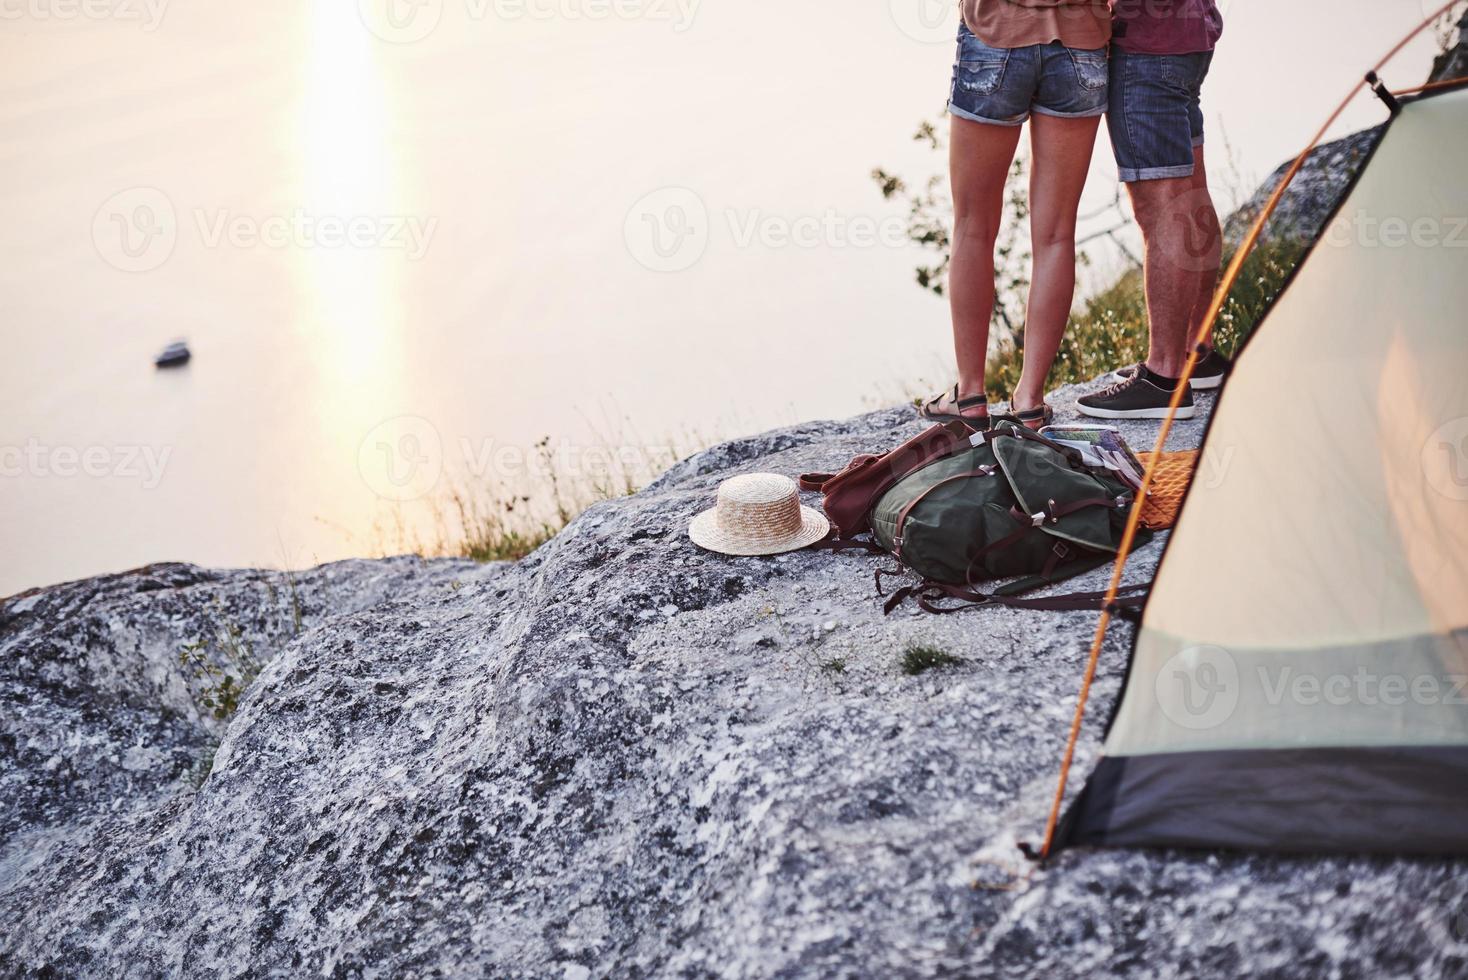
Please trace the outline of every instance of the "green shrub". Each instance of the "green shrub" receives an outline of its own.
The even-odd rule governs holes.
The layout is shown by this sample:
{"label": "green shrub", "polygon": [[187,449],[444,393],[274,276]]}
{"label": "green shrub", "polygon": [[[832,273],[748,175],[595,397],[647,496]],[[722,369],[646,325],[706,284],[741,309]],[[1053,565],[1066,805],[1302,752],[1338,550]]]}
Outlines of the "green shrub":
{"label": "green shrub", "polygon": [[180,662],[191,674],[190,690],[198,707],[218,720],[226,720],[234,714],[248,687],[258,676],[263,666],[240,628],[232,623],[225,623],[213,639],[197,640],[182,646],[179,656]]}

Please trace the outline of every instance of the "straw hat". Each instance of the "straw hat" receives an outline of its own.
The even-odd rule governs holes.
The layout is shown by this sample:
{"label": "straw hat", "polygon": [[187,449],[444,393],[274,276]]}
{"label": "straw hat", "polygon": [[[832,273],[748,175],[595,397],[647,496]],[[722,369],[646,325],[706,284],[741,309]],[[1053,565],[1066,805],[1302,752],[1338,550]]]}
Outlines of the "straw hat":
{"label": "straw hat", "polygon": [[803,548],[825,537],[831,526],[824,515],[800,504],[796,483],[790,478],[776,474],[759,473],[736,476],[723,481],[718,488],[717,506],[698,515],[690,525],[689,536],[699,547],[730,555],[771,555]]}

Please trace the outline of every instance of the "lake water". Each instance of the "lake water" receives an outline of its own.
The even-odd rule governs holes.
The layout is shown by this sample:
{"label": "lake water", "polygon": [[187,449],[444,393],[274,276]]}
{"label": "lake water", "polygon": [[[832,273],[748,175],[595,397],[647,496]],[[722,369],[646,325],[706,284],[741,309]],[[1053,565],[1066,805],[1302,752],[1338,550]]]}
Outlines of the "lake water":
{"label": "lake water", "polygon": [[[952,5],[914,0],[833,6],[757,0],[287,0],[228,5],[142,0],[16,0],[0,16],[0,392],[0,593],[165,559],[216,565],[301,565],[429,540],[452,488],[531,483],[541,438],[567,471],[598,471],[607,452],[657,463],[700,442],[810,418],[843,416],[948,378],[946,306],[911,283],[921,253],[903,240],[901,209],[883,202],[868,174],[878,164],[921,179],[942,162],[909,138],[918,120],[941,114],[951,65]],[[151,357],[173,337],[187,337],[196,356],[183,370],[155,371]],[[1089,191],[1088,207],[1115,193],[1104,179]]]}

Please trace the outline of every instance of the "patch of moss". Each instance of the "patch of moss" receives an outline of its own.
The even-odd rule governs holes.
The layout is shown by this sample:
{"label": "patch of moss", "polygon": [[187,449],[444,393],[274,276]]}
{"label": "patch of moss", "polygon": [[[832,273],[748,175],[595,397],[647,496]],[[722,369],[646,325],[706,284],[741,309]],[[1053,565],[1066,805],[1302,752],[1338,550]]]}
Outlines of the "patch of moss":
{"label": "patch of moss", "polygon": [[935,647],[917,644],[908,647],[904,652],[902,663],[903,673],[913,677],[927,671],[962,664],[961,659]]}

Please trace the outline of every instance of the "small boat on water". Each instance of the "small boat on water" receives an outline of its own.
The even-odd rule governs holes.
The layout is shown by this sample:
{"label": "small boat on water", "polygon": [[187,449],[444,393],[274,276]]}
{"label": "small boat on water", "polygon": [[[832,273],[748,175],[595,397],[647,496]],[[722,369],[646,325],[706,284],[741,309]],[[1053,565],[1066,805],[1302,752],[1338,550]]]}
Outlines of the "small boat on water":
{"label": "small boat on water", "polygon": [[170,343],[155,358],[155,367],[162,368],[180,366],[187,363],[191,357],[191,353],[185,341],[178,340]]}

